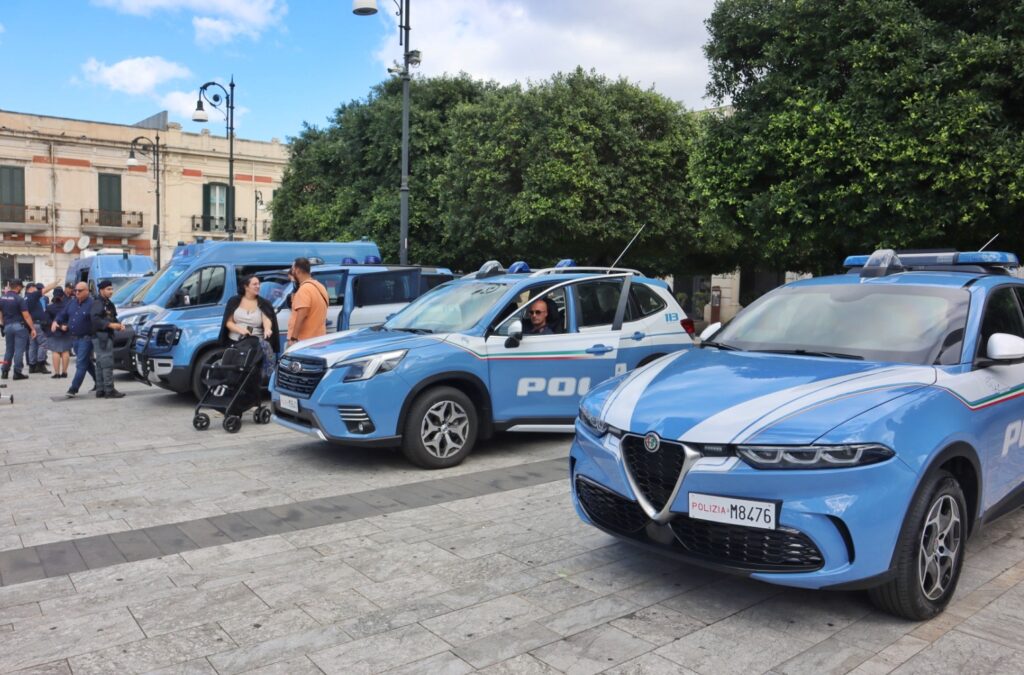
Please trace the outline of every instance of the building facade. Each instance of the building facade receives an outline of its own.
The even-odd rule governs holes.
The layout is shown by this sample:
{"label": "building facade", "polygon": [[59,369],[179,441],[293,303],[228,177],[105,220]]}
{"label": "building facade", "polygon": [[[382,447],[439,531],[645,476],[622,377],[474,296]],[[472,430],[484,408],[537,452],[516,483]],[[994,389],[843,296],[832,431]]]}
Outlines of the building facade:
{"label": "building facade", "polygon": [[[200,134],[185,132],[162,113],[133,126],[0,111],[0,285],[11,277],[46,282],[63,277],[68,264],[85,250],[118,249],[148,255],[164,264],[177,243],[198,237],[227,238],[228,138],[203,130]],[[234,138],[235,240],[261,240],[270,238],[271,217],[269,207],[287,165],[289,148],[275,139],[267,142]],[[156,172],[155,146],[159,143],[159,176]],[[134,143],[136,164],[128,162]],[[156,211],[159,180],[159,220]]]}

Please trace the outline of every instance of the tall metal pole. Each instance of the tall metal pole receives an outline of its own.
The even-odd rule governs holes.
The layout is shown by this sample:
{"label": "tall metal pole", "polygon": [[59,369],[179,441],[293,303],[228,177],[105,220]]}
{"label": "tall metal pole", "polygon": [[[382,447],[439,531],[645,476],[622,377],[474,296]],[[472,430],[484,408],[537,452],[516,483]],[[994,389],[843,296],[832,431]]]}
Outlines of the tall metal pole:
{"label": "tall metal pole", "polygon": [[153,233],[156,247],[156,265],[158,269],[161,267],[161,261],[160,204],[160,140],[159,133],[157,130],[156,135],[156,142],[154,150],[156,190],[156,215]]}
{"label": "tall metal pole", "polygon": [[234,161],[233,143],[234,137],[234,110],[235,106],[234,95],[235,84],[232,76],[229,85],[230,90],[227,101],[228,117],[229,159],[229,192],[227,202],[227,223],[228,241],[234,240],[235,227],[234,210],[234,173],[233,169]]}
{"label": "tall metal pole", "polygon": [[409,128],[410,106],[410,83],[409,62],[410,0],[404,0],[404,8],[402,12],[402,23],[400,36],[404,45],[402,80],[402,123],[401,156],[400,211],[400,241],[399,250],[400,264],[404,265],[408,264],[409,208]]}

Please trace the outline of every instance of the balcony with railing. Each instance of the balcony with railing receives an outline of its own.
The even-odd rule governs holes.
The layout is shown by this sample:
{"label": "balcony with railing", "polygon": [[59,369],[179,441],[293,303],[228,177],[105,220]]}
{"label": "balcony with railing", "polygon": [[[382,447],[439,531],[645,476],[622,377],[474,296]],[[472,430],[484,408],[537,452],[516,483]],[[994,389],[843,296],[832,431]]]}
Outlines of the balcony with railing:
{"label": "balcony with railing", "polygon": [[[193,234],[211,235],[215,237],[222,236],[227,236],[226,224],[227,220],[224,216],[214,216],[192,215],[192,228]],[[246,234],[248,230],[248,219],[241,217],[235,217],[235,235]]]}
{"label": "balcony with railing", "polygon": [[142,211],[121,211],[98,209],[81,209],[81,230],[86,234],[104,237],[135,238],[143,234],[144,228]]}
{"label": "balcony with railing", "polygon": [[33,234],[46,231],[49,227],[48,209],[44,206],[32,206],[21,204],[0,204],[0,232],[9,233],[16,233]]}

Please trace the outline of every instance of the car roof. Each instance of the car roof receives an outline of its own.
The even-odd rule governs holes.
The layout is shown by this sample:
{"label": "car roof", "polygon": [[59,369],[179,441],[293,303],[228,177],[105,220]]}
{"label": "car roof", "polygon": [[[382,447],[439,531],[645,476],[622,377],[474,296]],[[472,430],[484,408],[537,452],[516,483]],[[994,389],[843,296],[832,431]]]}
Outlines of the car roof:
{"label": "car roof", "polygon": [[1002,284],[1015,278],[1000,274],[989,274],[966,271],[905,271],[880,277],[862,278],[859,274],[855,273],[818,277],[791,282],[788,286],[795,287],[848,284],[881,285],[908,285],[959,288],[977,284],[986,286]]}

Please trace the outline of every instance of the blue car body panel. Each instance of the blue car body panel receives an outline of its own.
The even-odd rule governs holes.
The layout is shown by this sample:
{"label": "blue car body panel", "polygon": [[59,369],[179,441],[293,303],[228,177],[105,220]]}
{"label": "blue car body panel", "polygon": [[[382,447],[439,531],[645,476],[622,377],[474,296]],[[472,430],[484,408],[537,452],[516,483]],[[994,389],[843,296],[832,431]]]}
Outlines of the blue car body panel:
{"label": "blue car body panel", "polygon": [[[1024,362],[989,363],[979,360],[987,348],[981,339],[988,301],[998,291],[1012,290],[1019,313],[1024,294],[1024,281],[1005,275],[946,270],[909,272],[868,279],[853,274],[811,279],[788,285],[786,289],[857,285],[959,289],[969,297],[961,350],[955,363],[924,365],[707,348],[676,353],[597,387],[583,399],[571,453],[573,501],[580,519],[615,534],[670,549],[696,562],[743,573],[762,580],[804,588],[845,587],[876,583],[892,573],[895,546],[906,514],[926,476],[951,458],[962,463],[960,479],[973,509],[969,519],[974,526],[998,516],[1024,500]],[[656,541],[657,522],[639,530],[612,521],[612,514],[641,512],[641,497],[637,491],[626,446],[656,434],[659,442],[678,443],[698,453],[694,464],[679,474],[675,495],[666,511],[654,514],[683,531],[693,523],[698,528],[711,521],[691,516],[690,493],[778,503],[778,529],[804,537],[821,553],[818,568],[792,569],[730,558],[733,552],[701,553],[680,534]],[[867,465],[803,470],[758,468],[743,459],[736,448],[789,446],[818,447],[878,444],[894,451],[893,457]],[[729,536],[760,535],[738,524]],[[590,420],[598,420],[617,431],[610,433]]]}

